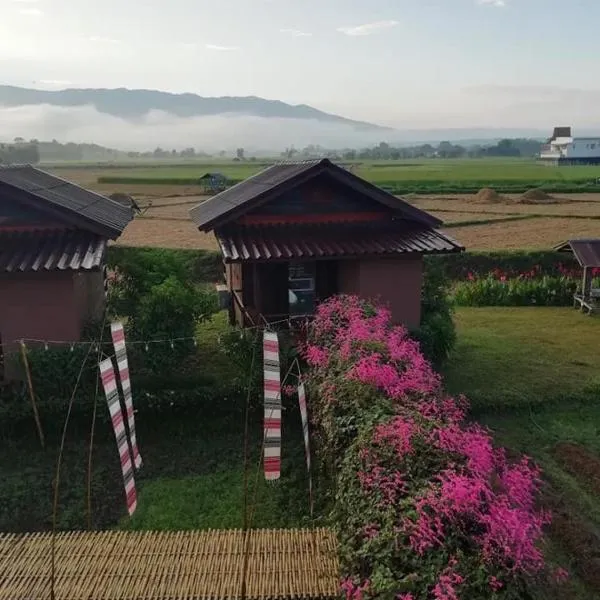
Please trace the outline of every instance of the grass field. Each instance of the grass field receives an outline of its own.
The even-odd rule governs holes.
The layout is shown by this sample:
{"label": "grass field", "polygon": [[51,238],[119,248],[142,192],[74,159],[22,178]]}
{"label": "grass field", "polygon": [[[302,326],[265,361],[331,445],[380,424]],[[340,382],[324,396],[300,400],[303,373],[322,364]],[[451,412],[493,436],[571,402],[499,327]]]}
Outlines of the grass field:
{"label": "grass field", "polygon": [[596,567],[600,552],[600,511],[597,500],[600,489],[600,406],[597,400],[600,393],[600,357],[597,351],[600,320],[583,316],[573,309],[533,308],[460,308],[456,313],[458,336],[457,348],[445,371],[446,386],[452,393],[464,393],[471,401],[476,419],[493,430],[497,443],[534,458],[542,467],[546,481],[543,495],[545,504],[553,513],[548,552],[571,572],[572,579],[567,589],[562,589],[558,596],[540,596],[546,598],[570,598],[588,600],[600,597],[600,573]]}
{"label": "grass field", "polygon": [[[375,183],[405,181],[486,181],[501,180],[530,181],[563,181],[592,180],[600,176],[600,166],[546,166],[533,160],[521,159],[477,159],[459,160],[424,159],[412,161],[354,161],[355,173]],[[71,166],[49,167],[55,172],[68,178],[91,177],[133,177],[159,179],[196,178],[206,172],[217,171],[232,179],[243,179],[257,172],[272,161],[240,162],[222,162],[214,161],[172,166],[165,162],[152,166],[124,166],[115,167],[105,166],[101,168],[94,166],[74,168]]]}

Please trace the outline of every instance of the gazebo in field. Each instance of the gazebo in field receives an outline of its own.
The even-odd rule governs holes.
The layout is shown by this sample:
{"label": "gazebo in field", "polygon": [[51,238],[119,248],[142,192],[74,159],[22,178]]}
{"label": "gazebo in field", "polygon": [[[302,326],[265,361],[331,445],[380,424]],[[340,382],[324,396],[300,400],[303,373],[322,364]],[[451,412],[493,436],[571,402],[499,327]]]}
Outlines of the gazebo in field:
{"label": "gazebo in field", "polygon": [[562,243],[554,247],[554,250],[561,252],[571,252],[583,269],[583,275],[582,279],[581,290],[574,295],[574,306],[591,314],[600,310],[600,288],[594,288],[593,283],[594,269],[600,269],[600,239],[574,239]]}
{"label": "gazebo in field", "polygon": [[226,189],[228,183],[227,179],[223,174],[216,172],[212,172],[208,173],[204,173],[199,179],[199,183],[203,188],[204,193],[218,193]]}

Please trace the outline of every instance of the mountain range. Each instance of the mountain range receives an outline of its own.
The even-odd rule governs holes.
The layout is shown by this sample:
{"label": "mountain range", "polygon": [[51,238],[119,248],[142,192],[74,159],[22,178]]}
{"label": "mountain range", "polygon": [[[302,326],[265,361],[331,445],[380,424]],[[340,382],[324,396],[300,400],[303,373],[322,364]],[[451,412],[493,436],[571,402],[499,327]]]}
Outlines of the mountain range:
{"label": "mountain range", "polygon": [[270,100],[254,96],[236,97],[205,97],[190,93],[177,94],[153,90],[120,88],[114,89],[66,89],[54,91],[41,90],[4,85],[0,85],[0,106],[16,107],[20,106],[45,105],[65,107],[92,106],[99,112],[124,119],[141,119],[155,109],[181,118],[204,117],[231,114],[267,118],[316,120],[321,122],[344,125],[359,131],[392,131],[392,129],[365,122],[357,121],[322,111],[305,104],[293,105],[277,100]]}

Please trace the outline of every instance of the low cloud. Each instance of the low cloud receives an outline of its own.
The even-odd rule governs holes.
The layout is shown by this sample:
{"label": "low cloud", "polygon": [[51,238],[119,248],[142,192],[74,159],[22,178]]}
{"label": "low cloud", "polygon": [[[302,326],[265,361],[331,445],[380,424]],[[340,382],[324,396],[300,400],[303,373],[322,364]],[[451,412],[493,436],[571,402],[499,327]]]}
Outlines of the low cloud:
{"label": "low cloud", "polygon": [[506,4],[505,0],[477,0],[477,4],[484,6],[491,6],[499,8],[502,8],[506,6]]}
{"label": "low cloud", "polygon": [[109,147],[127,150],[142,151],[152,150],[158,146],[169,150],[190,147],[210,152],[217,152],[221,150],[235,151],[236,147],[244,147],[247,151],[258,150],[282,150],[292,145],[299,149],[309,144],[318,144],[329,147],[358,146],[377,143],[383,138],[381,133],[361,132],[343,124],[329,123],[314,120],[265,118],[236,114],[205,117],[181,118],[159,111],[152,111],[143,118],[130,121],[98,112],[93,106],[63,107],[42,105],[15,107],[0,107],[0,131],[4,142],[19,137],[44,140],[56,139],[61,142],[96,143]]}
{"label": "low cloud", "polygon": [[72,82],[67,80],[55,80],[51,79],[47,80],[45,79],[43,80],[39,80],[39,84],[47,86],[57,87],[61,87],[68,86],[72,85]]}
{"label": "low cloud", "polygon": [[239,46],[227,46],[211,44],[206,44],[205,47],[210,50],[217,51],[234,51],[239,50]]}
{"label": "low cloud", "polygon": [[101,36],[93,35],[88,38],[89,41],[94,43],[103,44],[108,44],[112,45],[121,44],[120,40],[113,38]]}
{"label": "low cloud", "polygon": [[397,26],[400,22],[393,20],[386,20],[364,24],[358,26],[346,27],[340,27],[336,30],[349,36],[362,36],[369,35]]}
{"label": "low cloud", "polygon": [[310,37],[313,35],[310,33],[304,32],[299,30],[287,28],[283,28],[285,29],[280,29],[280,32],[283,33],[291,35],[293,37]]}
{"label": "low cloud", "polygon": [[45,13],[41,10],[37,8],[25,8],[20,10],[19,9],[19,14],[26,16],[37,17],[41,17]]}

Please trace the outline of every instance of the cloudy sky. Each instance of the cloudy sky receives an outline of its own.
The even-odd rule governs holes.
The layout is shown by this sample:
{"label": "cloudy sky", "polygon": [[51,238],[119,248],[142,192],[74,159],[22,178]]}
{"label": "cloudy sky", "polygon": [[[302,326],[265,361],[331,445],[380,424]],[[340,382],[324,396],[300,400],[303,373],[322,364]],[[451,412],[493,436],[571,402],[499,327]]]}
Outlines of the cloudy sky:
{"label": "cloudy sky", "polygon": [[600,86],[596,76],[600,71],[600,1],[591,0],[129,0],[0,0],[0,83],[51,89],[66,87],[112,87],[149,88],[177,92],[194,92],[205,96],[254,95],[296,104],[304,103],[353,118],[402,127],[540,127],[546,129],[560,123],[582,127],[600,127]]}

